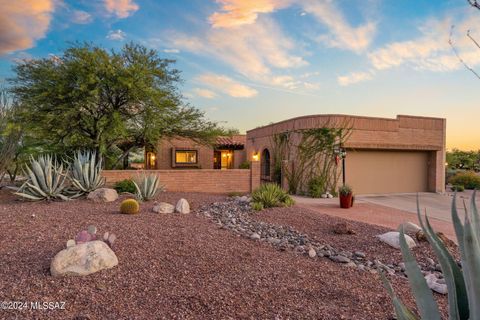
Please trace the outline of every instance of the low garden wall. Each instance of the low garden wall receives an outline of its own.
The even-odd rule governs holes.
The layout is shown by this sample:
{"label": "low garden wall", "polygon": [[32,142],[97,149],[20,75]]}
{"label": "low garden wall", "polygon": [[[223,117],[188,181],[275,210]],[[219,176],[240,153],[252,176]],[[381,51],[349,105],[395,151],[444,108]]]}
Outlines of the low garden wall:
{"label": "low garden wall", "polygon": [[206,169],[172,170],[106,170],[102,171],[102,176],[106,178],[106,184],[111,186],[116,182],[126,179],[134,179],[144,174],[158,174],[160,177],[160,183],[165,186],[167,191],[195,192],[216,193],[222,193],[237,192],[248,193],[259,185],[260,177],[258,168],[256,168],[258,164],[254,164],[251,169],[240,169],[222,170]]}

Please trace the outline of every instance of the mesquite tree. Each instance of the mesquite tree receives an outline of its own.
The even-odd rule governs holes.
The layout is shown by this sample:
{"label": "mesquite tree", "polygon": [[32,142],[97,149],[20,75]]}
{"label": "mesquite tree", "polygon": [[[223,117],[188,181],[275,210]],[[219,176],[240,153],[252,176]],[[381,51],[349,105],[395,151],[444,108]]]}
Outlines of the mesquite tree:
{"label": "mesquite tree", "polygon": [[60,56],[24,61],[14,67],[15,77],[11,79],[12,91],[22,106],[20,121],[25,124],[31,134],[42,141],[48,152],[70,152],[76,149],[91,149],[104,156],[113,148],[122,151],[121,160],[132,148],[155,144],[160,137],[177,135],[207,141],[224,131],[216,123],[206,120],[203,113],[197,109],[185,103],[179,89],[181,83],[180,72],[173,67],[174,61],[160,58],[158,52],[137,44],[129,43],[119,51],[112,51],[90,44],[77,44],[65,50]]}

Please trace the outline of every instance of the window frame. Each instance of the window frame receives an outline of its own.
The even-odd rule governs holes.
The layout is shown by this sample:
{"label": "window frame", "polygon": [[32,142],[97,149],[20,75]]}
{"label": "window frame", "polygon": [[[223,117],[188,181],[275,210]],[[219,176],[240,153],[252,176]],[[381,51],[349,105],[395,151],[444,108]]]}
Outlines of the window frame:
{"label": "window frame", "polygon": [[[199,150],[194,148],[172,148],[172,166],[173,168],[178,167],[198,167],[199,165]],[[194,152],[195,154],[195,162],[177,162],[177,153],[179,152]]]}

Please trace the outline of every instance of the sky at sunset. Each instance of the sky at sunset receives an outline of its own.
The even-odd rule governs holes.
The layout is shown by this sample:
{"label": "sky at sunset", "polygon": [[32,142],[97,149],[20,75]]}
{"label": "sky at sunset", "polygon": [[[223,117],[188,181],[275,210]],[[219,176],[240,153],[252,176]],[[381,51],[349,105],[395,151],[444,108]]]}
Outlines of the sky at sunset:
{"label": "sky at sunset", "polygon": [[400,0],[337,0],[106,0],[0,0],[0,79],[12,77],[11,66],[19,60],[58,55],[74,41],[87,41],[116,50],[131,40],[158,50],[162,57],[175,59],[184,79],[182,91],[189,103],[205,111],[210,119],[224,122],[226,126],[245,130],[285,119],[309,114],[334,113],[386,117],[406,114],[447,118],[447,148],[480,149],[480,81],[461,64],[448,42],[451,29],[453,45],[467,64],[480,72],[480,51],[466,33],[480,41],[480,11],[469,6],[467,0]]}

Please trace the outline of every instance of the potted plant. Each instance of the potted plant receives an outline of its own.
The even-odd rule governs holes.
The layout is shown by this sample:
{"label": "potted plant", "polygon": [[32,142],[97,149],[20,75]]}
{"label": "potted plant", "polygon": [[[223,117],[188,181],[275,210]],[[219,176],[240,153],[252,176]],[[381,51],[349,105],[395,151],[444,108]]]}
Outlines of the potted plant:
{"label": "potted plant", "polygon": [[350,208],[353,204],[353,195],[352,188],[348,185],[344,185],[339,188],[339,192],[340,206],[342,208]]}

